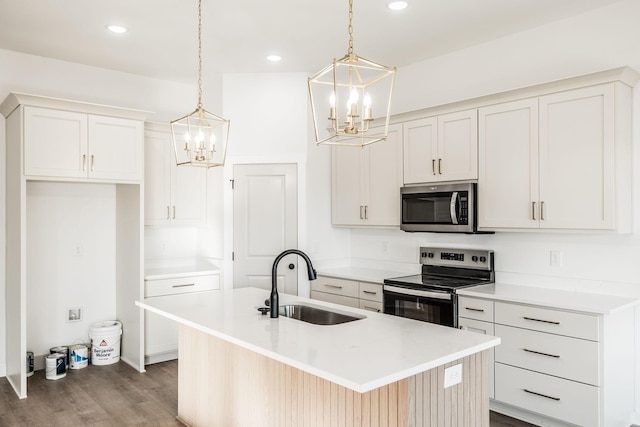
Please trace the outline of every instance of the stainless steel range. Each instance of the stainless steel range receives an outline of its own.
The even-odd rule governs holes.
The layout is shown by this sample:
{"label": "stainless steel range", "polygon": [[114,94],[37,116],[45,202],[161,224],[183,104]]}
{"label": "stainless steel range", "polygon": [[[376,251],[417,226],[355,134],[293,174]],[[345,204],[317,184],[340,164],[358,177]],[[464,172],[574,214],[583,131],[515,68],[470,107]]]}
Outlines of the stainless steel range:
{"label": "stainless steel range", "polygon": [[383,288],[385,313],[454,327],[458,327],[457,322],[458,313],[457,290],[465,288],[494,282],[494,253],[490,250],[440,248],[427,247],[420,247],[420,261],[422,265],[422,274],[385,279]]}

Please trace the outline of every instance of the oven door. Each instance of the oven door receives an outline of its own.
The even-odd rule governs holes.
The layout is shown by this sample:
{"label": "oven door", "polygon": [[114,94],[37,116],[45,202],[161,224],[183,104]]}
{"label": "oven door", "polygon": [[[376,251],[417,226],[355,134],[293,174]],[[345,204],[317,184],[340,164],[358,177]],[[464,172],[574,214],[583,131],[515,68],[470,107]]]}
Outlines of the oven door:
{"label": "oven door", "polygon": [[421,290],[389,285],[385,284],[383,289],[384,303],[384,313],[453,327],[457,327],[456,294],[447,291],[427,290]]}

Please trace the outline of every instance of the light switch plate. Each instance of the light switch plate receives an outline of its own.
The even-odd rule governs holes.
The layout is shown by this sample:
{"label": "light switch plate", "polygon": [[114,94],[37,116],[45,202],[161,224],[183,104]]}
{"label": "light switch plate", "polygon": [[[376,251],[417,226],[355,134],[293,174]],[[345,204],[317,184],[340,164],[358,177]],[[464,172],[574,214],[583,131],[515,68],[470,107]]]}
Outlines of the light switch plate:
{"label": "light switch plate", "polygon": [[461,383],[462,379],[462,364],[458,364],[451,367],[445,369],[444,376],[444,388],[447,388],[457,384]]}

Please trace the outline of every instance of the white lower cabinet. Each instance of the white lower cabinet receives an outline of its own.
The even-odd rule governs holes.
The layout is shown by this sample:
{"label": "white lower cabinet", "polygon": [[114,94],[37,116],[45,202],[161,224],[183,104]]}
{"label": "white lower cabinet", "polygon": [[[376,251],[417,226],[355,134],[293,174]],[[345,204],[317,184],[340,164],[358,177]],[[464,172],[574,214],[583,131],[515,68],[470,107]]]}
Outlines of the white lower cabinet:
{"label": "white lower cabinet", "polygon": [[[174,321],[145,310],[145,365],[176,359],[178,355],[178,324]],[[220,288],[220,274],[206,274],[208,275],[189,276],[155,280],[145,280],[145,300],[151,300],[162,299],[169,303],[178,295],[186,293],[197,293],[214,292]]]}
{"label": "white lower cabinet", "polygon": [[[537,425],[597,427],[628,427],[633,413],[634,380],[630,372],[634,372],[634,310],[622,310],[613,314],[605,314],[568,311],[549,307],[498,301],[460,295],[459,300],[459,324],[462,329],[501,337],[501,344],[495,348],[490,375],[494,375],[495,386],[491,394],[492,409]],[[554,290],[540,289],[548,294],[553,294]]]}
{"label": "white lower cabinet", "polygon": [[318,276],[317,280],[311,282],[311,298],[323,301],[376,312],[383,312],[383,306],[382,284],[349,280],[324,276]]}

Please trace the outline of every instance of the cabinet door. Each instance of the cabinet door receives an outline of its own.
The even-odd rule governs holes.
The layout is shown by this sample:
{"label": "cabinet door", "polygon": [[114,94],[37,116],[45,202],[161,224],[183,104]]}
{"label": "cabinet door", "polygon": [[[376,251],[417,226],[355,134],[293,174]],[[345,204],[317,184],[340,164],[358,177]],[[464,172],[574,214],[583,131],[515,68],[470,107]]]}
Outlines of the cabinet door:
{"label": "cabinet door", "polygon": [[207,185],[207,168],[187,166],[176,166],[175,159],[175,155],[172,150],[169,156],[172,167],[174,179],[171,191],[173,204],[171,215],[172,223],[178,225],[206,225]]}
{"label": "cabinet door", "polygon": [[171,142],[169,133],[156,131],[145,131],[145,166],[144,177],[145,189],[144,193],[145,207],[145,225],[161,225],[169,223],[171,216],[171,168],[176,166],[171,164]]}
{"label": "cabinet door", "polygon": [[478,187],[478,224],[480,228],[490,229],[495,228],[537,228],[539,217],[537,210],[539,206],[538,197],[538,98],[527,99],[490,106],[479,110],[479,164]]}
{"label": "cabinet door", "polygon": [[364,216],[367,225],[376,226],[391,226],[400,227],[400,188],[402,184],[402,173],[401,169],[402,155],[401,147],[402,125],[394,125],[389,127],[387,140],[372,144],[364,148],[364,153],[368,160],[365,182],[366,199]]}
{"label": "cabinet door", "polygon": [[403,182],[406,184],[423,183],[437,181],[437,175],[436,163],[437,155],[437,118],[433,117],[403,123]]}
{"label": "cabinet door", "polygon": [[436,170],[439,181],[447,181],[477,179],[477,158],[478,147],[477,110],[474,109],[438,116],[438,157],[436,161]]}
{"label": "cabinet door", "polygon": [[361,225],[364,221],[364,205],[362,196],[363,166],[363,152],[366,148],[362,149],[355,147],[341,147],[335,146],[331,148],[332,152],[332,223],[335,225]]}
{"label": "cabinet door", "polygon": [[135,120],[89,115],[89,156],[88,161],[89,177],[103,179],[138,181],[142,179],[143,161],[143,123]]}
{"label": "cabinet door", "polygon": [[614,229],[614,85],[608,84],[552,94],[540,98],[540,181],[541,227],[546,228],[599,229]]}
{"label": "cabinet door", "polygon": [[59,177],[74,177],[81,178],[87,176],[87,114],[32,107],[24,107],[24,139],[25,175]]}

